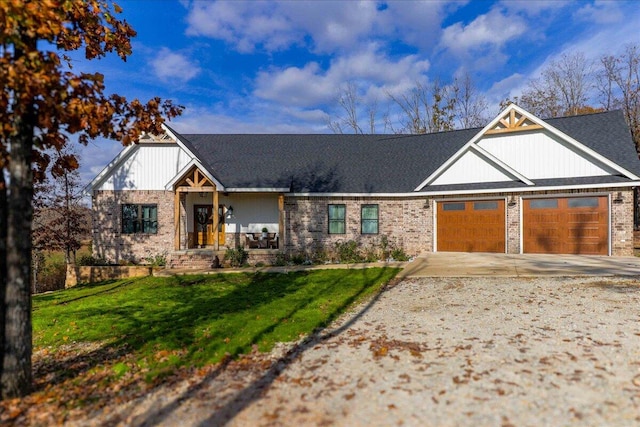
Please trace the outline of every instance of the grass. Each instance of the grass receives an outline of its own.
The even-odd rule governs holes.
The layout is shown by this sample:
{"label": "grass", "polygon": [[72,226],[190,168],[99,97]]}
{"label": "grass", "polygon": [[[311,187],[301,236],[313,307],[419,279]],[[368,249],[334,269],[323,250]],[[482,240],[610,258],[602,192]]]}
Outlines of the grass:
{"label": "grass", "polygon": [[124,375],[131,369],[139,369],[151,381],[170,373],[180,367],[201,366],[252,351],[255,346],[262,351],[268,351],[278,342],[294,341],[328,324],[354,303],[373,294],[398,273],[398,269],[385,268],[321,270],[283,274],[227,274],[163,278],[151,277],[98,283],[33,297],[34,346],[53,354],[64,344],[95,342],[103,348],[124,350],[134,363],[114,362],[109,368],[114,378]]}

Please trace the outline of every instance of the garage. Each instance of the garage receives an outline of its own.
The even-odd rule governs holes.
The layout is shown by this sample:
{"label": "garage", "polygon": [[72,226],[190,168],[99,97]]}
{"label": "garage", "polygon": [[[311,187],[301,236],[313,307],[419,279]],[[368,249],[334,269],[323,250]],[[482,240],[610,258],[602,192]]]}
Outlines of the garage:
{"label": "garage", "polygon": [[437,202],[437,250],[453,252],[486,252],[505,253],[505,210],[504,199],[496,200],[454,201]]}
{"label": "garage", "polygon": [[608,226],[609,222],[608,201],[607,196],[590,196],[586,197],[570,197],[525,199],[523,205],[523,253],[589,254],[594,255],[608,255]]}

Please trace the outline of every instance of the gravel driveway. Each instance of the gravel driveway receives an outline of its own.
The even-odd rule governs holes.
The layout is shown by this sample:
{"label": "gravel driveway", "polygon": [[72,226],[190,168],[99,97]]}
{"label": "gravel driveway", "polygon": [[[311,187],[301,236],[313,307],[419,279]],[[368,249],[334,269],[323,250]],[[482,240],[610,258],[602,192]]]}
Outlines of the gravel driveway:
{"label": "gravel driveway", "polygon": [[275,425],[333,425],[342,426],[399,425],[422,426],[529,426],[586,425],[635,426],[640,424],[640,281],[627,278],[417,278],[404,280],[342,318],[331,329],[289,348],[283,346],[269,355],[254,355],[195,376],[191,381],[168,386],[120,408],[108,407],[103,414],[77,424],[270,426]]}

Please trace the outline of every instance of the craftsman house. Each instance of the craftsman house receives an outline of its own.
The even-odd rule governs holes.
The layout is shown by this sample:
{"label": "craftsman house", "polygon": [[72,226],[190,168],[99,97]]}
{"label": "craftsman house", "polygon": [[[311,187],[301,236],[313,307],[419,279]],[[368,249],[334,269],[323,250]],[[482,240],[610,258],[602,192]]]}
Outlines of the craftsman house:
{"label": "craftsman house", "polygon": [[87,187],[93,197],[94,255],[111,261],[140,260],[164,253],[174,264],[210,265],[212,257],[229,247],[243,246],[256,256],[274,257],[279,253],[294,253],[332,246],[339,241],[355,240],[363,245],[378,242],[383,236],[410,255],[434,251],[587,254],[626,256],[633,254],[634,187],[640,185],[640,163],[622,113],[618,111],[543,120],[512,104],[483,128],[418,135],[245,135],[179,134],[167,125],[163,136],[146,136],[122,151]]}

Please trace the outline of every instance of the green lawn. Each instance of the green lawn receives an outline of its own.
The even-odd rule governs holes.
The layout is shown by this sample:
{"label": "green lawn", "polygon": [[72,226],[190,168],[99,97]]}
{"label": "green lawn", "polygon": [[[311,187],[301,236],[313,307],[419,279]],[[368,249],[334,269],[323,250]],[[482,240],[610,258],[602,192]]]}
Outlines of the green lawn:
{"label": "green lawn", "polygon": [[93,284],[33,297],[34,348],[45,348],[53,356],[61,345],[96,341],[107,349],[119,349],[118,354],[125,353],[134,364],[115,363],[110,369],[116,378],[132,369],[141,370],[149,381],[183,366],[199,366],[220,361],[227,355],[234,356],[249,352],[254,345],[264,352],[270,350],[276,342],[292,341],[328,324],[355,302],[373,294],[398,273],[399,269],[384,268],[319,270],[284,274],[227,274],[162,278],[152,277]]}

